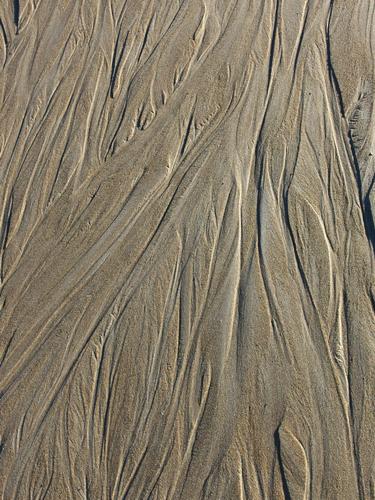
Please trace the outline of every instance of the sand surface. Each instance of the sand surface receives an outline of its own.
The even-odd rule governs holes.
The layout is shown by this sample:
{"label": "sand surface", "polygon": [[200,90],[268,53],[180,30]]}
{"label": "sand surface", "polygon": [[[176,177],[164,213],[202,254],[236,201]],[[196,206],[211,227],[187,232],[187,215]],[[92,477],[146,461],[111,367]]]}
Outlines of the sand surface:
{"label": "sand surface", "polygon": [[375,322],[374,318],[375,2],[367,0],[0,0],[0,498],[6,500],[200,500],[321,500],[375,499]]}

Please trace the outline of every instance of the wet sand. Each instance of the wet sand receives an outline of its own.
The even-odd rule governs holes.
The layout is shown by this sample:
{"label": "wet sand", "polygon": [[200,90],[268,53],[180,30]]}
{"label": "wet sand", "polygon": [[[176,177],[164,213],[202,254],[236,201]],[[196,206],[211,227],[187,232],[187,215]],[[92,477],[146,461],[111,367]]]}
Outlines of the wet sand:
{"label": "wet sand", "polygon": [[2,0],[0,9],[0,498],[6,500],[147,500],[375,499],[375,419],[374,214],[375,123],[374,90],[375,4],[370,0],[58,0]]}

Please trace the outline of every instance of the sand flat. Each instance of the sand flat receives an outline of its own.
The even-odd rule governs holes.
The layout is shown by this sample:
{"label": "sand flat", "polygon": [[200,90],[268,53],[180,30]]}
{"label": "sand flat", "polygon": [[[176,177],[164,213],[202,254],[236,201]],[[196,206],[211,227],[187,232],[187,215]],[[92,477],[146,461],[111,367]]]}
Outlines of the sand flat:
{"label": "sand flat", "polygon": [[236,500],[359,500],[375,499],[375,318],[374,314],[375,6],[371,0],[1,0],[0,5],[0,498],[6,500]]}

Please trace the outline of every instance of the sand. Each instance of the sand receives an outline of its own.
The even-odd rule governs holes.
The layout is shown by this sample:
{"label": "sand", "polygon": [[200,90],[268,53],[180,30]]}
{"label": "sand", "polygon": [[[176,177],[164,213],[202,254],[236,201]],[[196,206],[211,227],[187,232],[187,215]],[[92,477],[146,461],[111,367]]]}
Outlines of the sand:
{"label": "sand", "polygon": [[0,498],[6,500],[105,500],[294,499],[333,500],[375,499],[375,318],[374,313],[375,3],[369,0],[4,0],[0,1]]}

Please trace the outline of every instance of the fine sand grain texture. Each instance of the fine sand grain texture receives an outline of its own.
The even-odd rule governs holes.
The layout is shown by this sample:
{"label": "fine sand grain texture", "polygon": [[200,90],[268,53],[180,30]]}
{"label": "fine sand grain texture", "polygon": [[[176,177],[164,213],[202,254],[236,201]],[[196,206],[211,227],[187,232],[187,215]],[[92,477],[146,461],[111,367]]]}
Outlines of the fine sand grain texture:
{"label": "fine sand grain texture", "polygon": [[375,1],[369,0],[0,0],[0,498],[6,500],[289,500],[375,500],[375,322],[374,318],[375,112]]}

